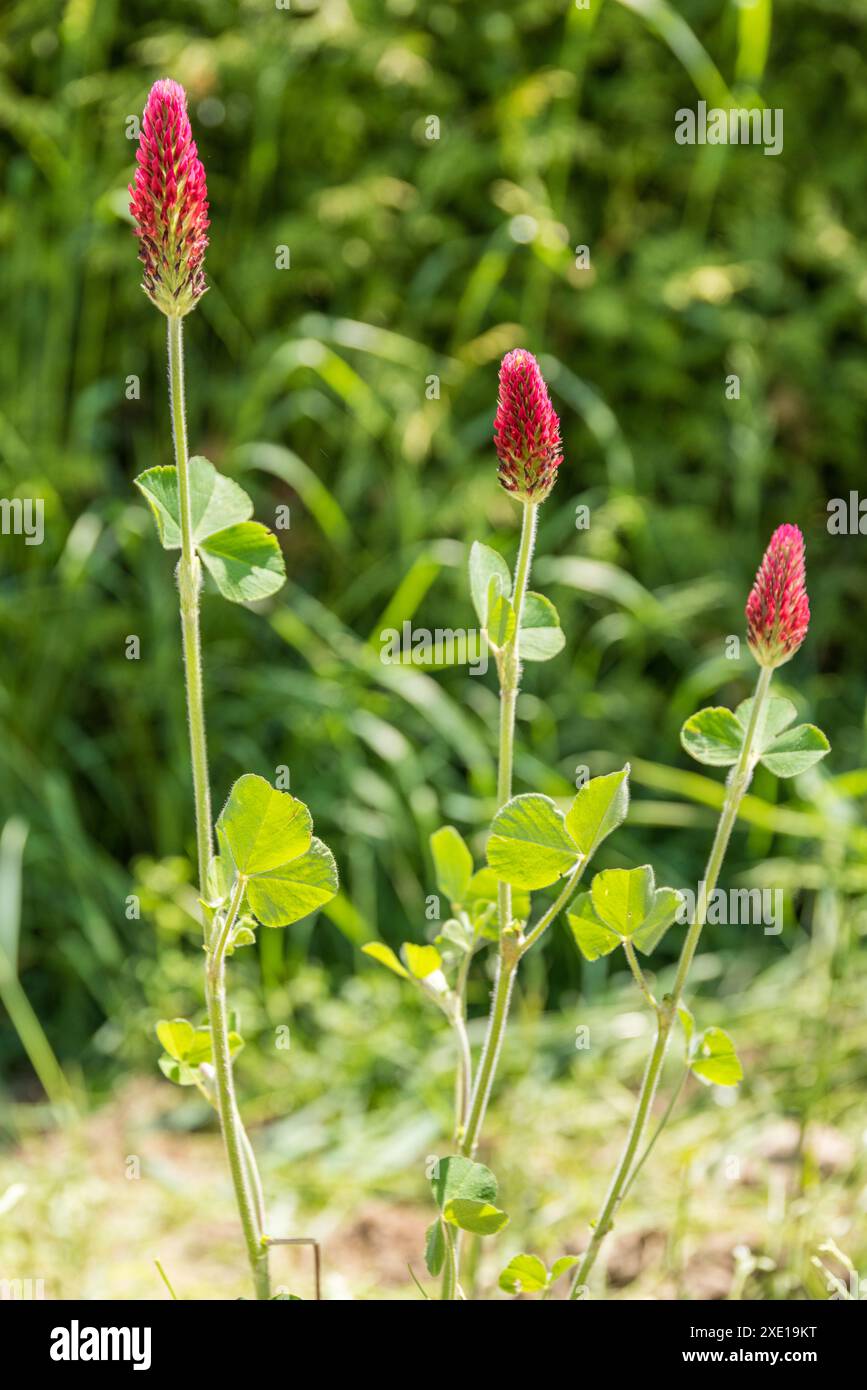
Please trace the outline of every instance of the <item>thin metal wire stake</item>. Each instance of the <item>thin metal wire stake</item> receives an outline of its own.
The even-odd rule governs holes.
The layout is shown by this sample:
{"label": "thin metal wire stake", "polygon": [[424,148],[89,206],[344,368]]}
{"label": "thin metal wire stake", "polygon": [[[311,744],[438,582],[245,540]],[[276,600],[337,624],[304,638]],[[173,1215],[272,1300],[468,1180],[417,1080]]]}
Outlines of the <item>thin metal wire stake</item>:
{"label": "thin metal wire stake", "polygon": [[315,1293],[315,1301],[321,1301],[321,1249],[319,1241],[314,1238],[279,1238],[267,1237],[268,1246],[312,1246],[314,1251]]}

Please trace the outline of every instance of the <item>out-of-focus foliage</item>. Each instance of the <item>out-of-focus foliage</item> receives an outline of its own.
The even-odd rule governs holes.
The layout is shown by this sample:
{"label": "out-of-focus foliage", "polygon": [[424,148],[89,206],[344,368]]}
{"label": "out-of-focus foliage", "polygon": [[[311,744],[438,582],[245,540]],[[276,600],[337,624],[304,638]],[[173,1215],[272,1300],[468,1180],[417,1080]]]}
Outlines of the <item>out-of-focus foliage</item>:
{"label": "out-of-focus foliage", "polygon": [[[580,764],[605,773],[631,758],[636,795],[629,821],[604,849],[601,867],[654,861],[660,883],[696,883],[722,785],[688,765],[677,741],[681,721],[704,701],[735,703],[749,693],[751,658],[726,659],[724,638],[743,632],[742,604],[771,527],[788,519],[806,532],[813,630],[779,684],[829,734],[834,752],[817,771],[781,788],[760,771],[729,861],[729,878],[786,890],[784,935],[710,927],[707,940],[747,977],[811,932],[817,893],[854,912],[867,883],[859,801],[864,795],[864,538],[828,535],[826,502],[863,485],[867,271],[863,154],[867,109],[864,4],[793,3],[774,14],[765,73],[763,27],[772,7],[678,1],[701,46],[687,44],[665,4],[592,0],[588,10],[550,0],[444,3],[294,0],[290,10],[252,0],[145,5],[134,0],[17,0],[0,17],[0,291],[5,312],[0,374],[0,494],[45,500],[45,543],[0,537],[0,817],[24,820],[20,978],[58,1056],[97,1072],[100,1056],[151,1058],[150,1038],[124,1039],[153,971],[181,971],[177,1013],[196,1006],[192,887],[182,858],[194,847],[175,597],[168,567],[131,477],[169,459],[163,322],[142,294],[126,203],[136,144],[127,135],[156,76],[185,83],[211,195],[210,291],[186,325],[190,442],[254,491],[262,520],[289,504],[292,527],[281,532],[290,583],[259,616],[204,599],[209,734],[216,806],[240,771],[286,767],[341,866],[343,893],[329,918],[264,937],[257,949],[268,999],[309,954],[329,967],[334,985],[367,967],[354,946],[371,935],[424,940],[429,832],[449,819],[479,848],[493,800],[497,705],[494,675],[399,670],[378,660],[383,627],[471,625],[465,555],[476,537],[514,550],[516,509],[497,487],[490,438],[499,355],[521,343],[540,354],[564,426],[565,464],[542,518],[537,584],[558,603],[568,644],[553,664],[528,670],[520,703],[516,788],[567,797]],[[754,88],[785,116],[785,152],[676,145],[673,114],[729,84],[739,102]],[[605,963],[582,970],[566,931],[557,931],[527,975],[548,1005],[603,985]],[[19,1038],[4,1028],[0,1061],[21,1066]],[[575,529],[578,505],[590,507],[590,529]],[[256,959],[231,965],[253,983]],[[726,399],[729,375],[740,377],[740,399]]]}

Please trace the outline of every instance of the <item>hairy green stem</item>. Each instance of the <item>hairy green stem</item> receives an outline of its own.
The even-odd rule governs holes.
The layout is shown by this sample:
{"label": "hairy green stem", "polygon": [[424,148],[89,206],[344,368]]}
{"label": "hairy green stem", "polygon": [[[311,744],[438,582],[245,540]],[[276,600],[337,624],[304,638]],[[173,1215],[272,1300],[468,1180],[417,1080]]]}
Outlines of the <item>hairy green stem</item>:
{"label": "hairy green stem", "polygon": [[225,989],[225,957],[214,958],[209,963],[207,973],[207,1002],[213,1040],[213,1051],[220,1121],[257,1299],[268,1299],[270,1295],[267,1247],[263,1243],[257,1212],[257,1199],[251,1185],[248,1171],[252,1153],[239,1116],[235,1094],[228,1038],[228,1014]]}
{"label": "hairy green stem", "polygon": [[460,1232],[455,1232],[448,1222],[443,1222],[443,1230],[446,1249],[443,1273],[442,1296],[442,1301],[455,1301],[458,1297],[458,1258],[457,1237]]}
{"label": "hairy green stem", "polygon": [[476,1076],[471,1105],[461,1147],[461,1153],[468,1157],[473,1157],[479,1141],[481,1129],[504,1037],[518,956],[516,951],[511,956],[501,951],[497,961],[497,971],[483,1052]]}
{"label": "hairy green stem", "polygon": [[[498,917],[500,937],[500,950],[484,1048],[475,1081],[469,1115],[461,1147],[462,1154],[472,1156],[477,1146],[506,1026],[515,970],[519,957],[516,938],[506,939],[511,920],[511,886],[501,881],[498,886]],[[519,634],[535,543],[538,505],[525,501],[512,600],[515,617],[515,630],[500,659],[500,714],[497,805],[498,810],[511,798],[512,792],[515,716],[521,671],[519,651]]]}
{"label": "hairy green stem", "polygon": [[183,328],[181,318],[168,318],[168,337],[169,384],[174,448],[178,482],[181,548],[178,576],[195,812],[199,889],[204,893],[211,852],[211,809],[203,693],[199,609],[201,569],[193,538],[188,453],[185,414]]}
{"label": "hairy green stem", "polygon": [[[499,665],[500,683],[500,716],[498,762],[497,805],[498,811],[512,796],[515,719],[521,672],[519,652],[519,635],[535,543],[538,511],[538,504],[524,502],[520,543],[515,572],[512,605],[515,616],[515,630],[501,657]],[[511,920],[511,886],[501,882],[498,887],[499,928],[502,935]]]}
{"label": "hairy green stem", "polygon": [[266,1237],[266,1214],[263,1190],[253,1148],[250,1140],[243,1125],[239,1120],[241,1142],[243,1151],[244,1163],[247,1179],[253,1198],[260,1237]]}
{"label": "hairy green stem", "polygon": [[624,1200],[634,1183],[640,1171],[650,1156],[676,1105],[691,1069],[688,1061],[682,1070],[680,1078],[672,1093],[669,1101],[657,1126],[630,1172],[624,1187],[621,1200]]}
{"label": "hairy green stem", "polygon": [[263,1241],[264,1207],[253,1151],[240,1118],[234,1087],[225,986],[226,947],[244,895],[246,880],[239,875],[225,920],[218,930],[206,965],[206,989],[216,1077],[219,1117],[257,1297],[264,1300],[270,1297],[268,1251]]}
{"label": "hairy green stem", "polygon": [[455,1116],[455,1142],[461,1144],[467,1121],[467,1109],[472,1089],[472,1061],[470,1045],[464,1016],[462,1012],[454,1017],[453,1025],[458,1045],[458,1064],[456,1070]]}
{"label": "hairy green stem", "polygon": [[[754,749],[757,734],[763,724],[765,703],[772,674],[771,668],[761,667],[751,716],[739,756],[728,782],[724,801],[697,901],[695,916],[684,941],[672,990],[657,1009],[657,1035],[645,1071],[635,1111],[623,1152],[593,1230],[590,1242],[575,1275],[570,1293],[572,1300],[581,1295],[605,1237],[609,1232],[634,1175],[636,1160],[649,1114],[655,1097],[673,1023],[706,919],[709,902],[716,887],[730,838],[742,799],[750,783],[756,759]],[[650,1141],[655,1144],[661,1125]],[[646,1151],[638,1162],[642,1164],[647,1156]]]}
{"label": "hairy green stem", "polygon": [[[455,1031],[458,1048],[458,1063],[456,1068],[454,1141],[457,1146],[461,1144],[467,1120],[467,1115],[473,1085],[472,1056],[466,1024],[466,987],[475,947],[476,936],[473,932],[471,948],[465,951],[457,974],[454,991],[454,1009],[450,1020]],[[466,915],[462,913],[462,920],[472,934],[472,929]]]}
{"label": "hairy green stem", "polygon": [[518,963],[574,896],[587,861],[582,858],[571,872],[559,894],[525,938],[521,939],[511,934],[501,939],[501,947],[487,1035],[474,1089],[472,1107],[465,1131],[461,1152],[469,1157],[473,1157],[481,1131],[505,1032],[513,984]]}
{"label": "hairy green stem", "polygon": [[[455,1033],[458,1049],[455,1082],[455,1112],[454,1143],[459,1149],[463,1141],[473,1081],[472,1068],[472,1056],[466,1024],[466,986],[472,958],[472,949],[464,954],[455,985],[454,1011],[450,1014],[450,1021]],[[455,1247],[443,1269],[441,1287],[441,1300],[452,1300],[455,1296],[457,1268],[460,1260],[460,1243],[461,1231],[456,1231],[455,1236]],[[454,1266],[452,1271],[452,1254]]]}
{"label": "hairy green stem", "polygon": [[[512,912],[512,886],[503,882],[498,883],[498,919],[500,943],[496,975],[482,1055],[475,1077],[469,1111],[460,1146],[463,1156],[473,1157],[477,1148],[505,1035],[517,966],[526,947],[535,941],[571,894],[577,882],[577,873],[541,922],[537,925],[526,944],[511,930]],[[512,599],[515,616],[515,630],[498,663],[500,682],[500,717],[498,763],[497,808],[501,808],[512,796],[515,720],[521,673],[519,645],[520,632],[536,537],[538,504],[525,501]],[[459,1274],[460,1246],[456,1242],[454,1286],[456,1290]],[[451,1281],[449,1277],[444,1282],[443,1297],[455,1297],[457,1293],[446,1294]]]}
{"label": "hairy green stem", "polygon": [[[181,550],[178,572],[185,680],[194,795],[199,894],[206,897],[207,873],[212,851],[211,807],[203,691],[199,609],[201,570],[193,535],[188,450],[186,434],[182,319],[168,318],[168,358],[170,405],[178,485]],[[244,881],[240,879],[220,937],[208,954],[205,980],[220,1122],[257,1297],[266,1300],[270,1295],[267,1247],[263,1246],[264,1205],[255,1157],[238,1112],[233,1083],[225,986],[225,946],[243,896]],[[203,918],[203,928],[207,942],[207,927]]]}

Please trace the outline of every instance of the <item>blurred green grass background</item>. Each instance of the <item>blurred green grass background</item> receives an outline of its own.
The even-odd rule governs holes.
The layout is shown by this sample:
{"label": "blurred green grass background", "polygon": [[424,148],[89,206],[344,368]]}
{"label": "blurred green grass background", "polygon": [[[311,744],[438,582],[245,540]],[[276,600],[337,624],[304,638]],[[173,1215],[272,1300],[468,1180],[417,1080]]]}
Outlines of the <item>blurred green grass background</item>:
{"label": "blurred green grass background", "polygon": [[[597,773],[633,761],[635,807],[599,866],[654,862],[660,882],[694,885],[701,872],[722,785],[688,764],[677,743],[681,721],[703,701],[733,703],[750,692],[752,659],[724,657],[767,535],[784,519],[805,530],[813,624],[807,645],[777,683],[832,739],[832,757],[792,785],[759,773],[728,860],[728,882],[785,890],[785,933],[709,927],[703,979],[710,1023],[743,1011],[754,1069],[741,1098],[758,1122],[773,1106],[797,1125],[800,1181],[809,1183],[809,1124],[831,1125],[857,1147],[822,1235],[846,1240],[863,1199],[865,918],[864,539],[828,535],[826,503],[862,486],[865,379],[865,4],[618,0],[443,3],[294,0],[289,12],[265,3],[11,2],[0,19],[0,261],[6,351],[0,356],[0,494],[45,499],[45,544],[4,537],[0,549],[0,870],[3,997],[0,1062],[3,1137],[13,1146],[47,1119],[32,1061],[55,1098],[70,1083],[82,1110],[155,1070],[154,1019],[201,1008],[190,879],[193,836],[174,585],[131,477],[170,458],[162,320],[142,296],[126,201],[136,145],[126,134],[156,76],[184,82],[211,196],[210,291],[186,326],[190,443],[254,491],[261,520],[288,503],[287,587],[260,616],[205,597],[206,688],[215,803],[239,773],[286,767],[341,866],[343,894],[327,917],[263,937],[256,958],[231,963],[250,1045],[237,1070],[252,1119],[271,1120],[268,1143],[314,1214],[326,1207],[335,1163],[362,1195],[421,1197],[421,1158],[448,1133],[448,1040],[357,952],[367,937],[424,939],[430,831],[450,820],[481,850],[494,796],[497,699],[493,673],[397,671],[377,659],[383,626],[469,626],[466,548],[477,537],[513,553],[517,510],[497,487],[490,437],[499,356],[520,344],[539,354],[564,426],[565,464],[543,512],[536,582],[559,606],[568,648],[552,665],[528,669],[520,704],[516,788],[567,796],[580,763]],[[590,1085],[597,1124],[618,1134],[626,1113],[604,1100],[639,1068],[610,1037],[589,1069],[572,1052],[575,1022],[635,1007],[605,961],[585,970],[562,929],[529,962],[493,1132],[514,1175],[516,1086],[525,1141],[551,1082],[550,1124],[562,1141],[563,1241],[580,1235],[604,1180],[588,1119],[574,1113]],[[674,144],[674,112],[699,100],[752,104],[755,94],[785,115],[785,151]],[[186,1096],[161,1094],[172,1124],[203,1122]],[[685,1106],[684,1127],[719,1115],[703,1095]],[[294,1048],[275,1059],[272,1030],[289,1021]],[[299,1106],[318,1137],[290,1137]],[[482,1015],[488,986],[480,974],[470,1004]],[[676,1163],[659,1200],[677,1205]],[[141,637],[141,660],[125,659],[128,635]],[[400,1133],[395,1162],[383,1157],[386,1136]],[[590,530],[575,530],[578,505],[590,507]],[[128,894],[141,897],[142,918],[127,918]],[[30,1230],[25,1198],[11,1214]]]}

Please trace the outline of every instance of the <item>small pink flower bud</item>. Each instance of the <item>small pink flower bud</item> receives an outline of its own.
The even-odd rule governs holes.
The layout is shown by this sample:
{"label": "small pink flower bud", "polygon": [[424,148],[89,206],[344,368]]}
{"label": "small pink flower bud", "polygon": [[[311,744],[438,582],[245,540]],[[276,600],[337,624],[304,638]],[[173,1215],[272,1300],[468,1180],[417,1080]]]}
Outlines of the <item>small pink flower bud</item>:
{"label": "small pink flower bud", "polygon": [[144,110],[134,184],[129,187],[131,198],[130,208],[140,240],[139,258],[144,266],[143,288],[156,307],[169,317],[182,317],[191,311],[206,289],[203,268],[209,222],[205,170],[198,156],[187,112],[186,92],[172,80],[159,80],[153,85]]}
{"label": "small pink flower bud", "polygon": [[494,440],[499,462],[498,477],[503,487],[514,496],[535,504],[545,500],[555,483],[562,450],[559,422],[537,362],[532,353],[519,349],[510,352],[504,357],[500,367],[498,403],[494,426]]}
{"label": "small pink flower bud", "polygon": [[787,662],[798,651],[806,636],[810,619],[810,612],[805,580],[805,548],[802,534],[798,526],[785,524],[778,527],[772,536],[760,566],[746,606],[748,640],[751,651],[760,665],[775,668]]}

